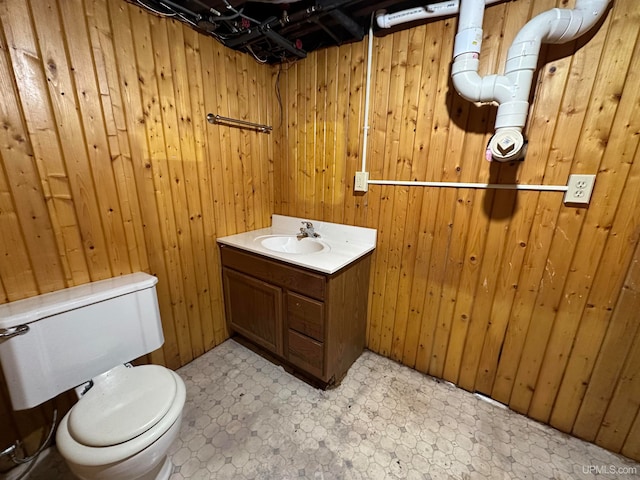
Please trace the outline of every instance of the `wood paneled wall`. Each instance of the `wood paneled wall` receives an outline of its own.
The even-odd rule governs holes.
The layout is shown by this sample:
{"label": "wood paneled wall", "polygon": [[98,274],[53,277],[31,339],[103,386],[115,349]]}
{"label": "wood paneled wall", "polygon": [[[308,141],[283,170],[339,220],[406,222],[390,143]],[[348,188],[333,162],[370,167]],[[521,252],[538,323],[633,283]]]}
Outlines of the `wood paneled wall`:
{"label": "wood paneled wall", "polygon": [[[165,337],[164,349],[151,354],[151,360],[175,369],[227,339],[221,300],[220,270],[215,237],[270,225],[273,200],[273,142],[269,135],[206,123],[207,112],[269,124],[274,96],[271,70],[175,22],[157,18],[120,0],[2,0],[0,10],[0,303],[135,271],[145,271],[159,276],[158,291]],[[42,427],[51,417],[51,406],[12,414],[3,380],[0,399],[0,449],[22,437],[31,451],[41,441]],[[69,399],[59,400],[63,410]]]}
{"label": "wood paneled wall", "polygon": [[[377,228],[379,236],[372,269],[368,347],[374,351],[471,391],[484,393],[526,415],[630,457],[640,460],[640,248],[638,242],[640,234],[640,6],[635,0],[616,0],[598,29],[568,45],[544,46],[527,130],[528,150],[525,162],[501,165],[485,162],[483,154],[495,120],[495,107],[478,107],[457,96],[449,78],[456,19],[447,19],[379,38],[374,43],[368,170],[372,179],[520,183],[566,185],[569,173],[598,173],[590,208],[563,207],[562,193],[385,186],[372,185],[365,195],[353,193],[353,176],[361,163],[366,55],[366,42],[319,51],[281,70],[278,81],[283,92],[285,127],[275,139],[275,212]],[[502,72],[508,45],[528,19],[552,7],[572,7],[573,1],[519,0],[489,7],[486,11],[481,74]]]}

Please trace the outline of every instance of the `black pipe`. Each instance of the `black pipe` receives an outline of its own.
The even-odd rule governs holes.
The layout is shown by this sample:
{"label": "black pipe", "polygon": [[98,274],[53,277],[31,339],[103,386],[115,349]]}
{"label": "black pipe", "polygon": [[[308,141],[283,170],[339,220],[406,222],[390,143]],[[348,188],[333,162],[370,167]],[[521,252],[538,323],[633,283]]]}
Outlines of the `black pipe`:
{"label": "black pipe", "polygon": [[299,58],[304,58],[307,56],[307,52],[302,49],[297,48],[295,45],[284,37],[271,30],[267,30],[263,33],[267,38],[273,41],[283,48]]}
{"label": "black pipe", "polygon": [[178,10],[184,13],[191,15],[196,18],[200,17],[200,15],[170,0],[161,0],[159,3],[164,5],[175,10]]}
{"label": "black pipe", "polygon": [[364,29],[357,23],[349,17],[341,10],[336,8],[328,13],[332,17],[350,33],[352,37],[356,38],[358,40],[362,40],[364,37]]}

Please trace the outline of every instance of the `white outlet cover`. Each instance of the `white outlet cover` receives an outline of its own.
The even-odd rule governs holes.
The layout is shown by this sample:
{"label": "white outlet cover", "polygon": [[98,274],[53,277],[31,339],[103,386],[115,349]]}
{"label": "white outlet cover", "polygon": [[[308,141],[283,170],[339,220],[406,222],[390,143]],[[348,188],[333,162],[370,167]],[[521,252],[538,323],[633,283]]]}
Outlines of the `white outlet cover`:
{"label": "white outlet cover", "polygon": [[595,182],[596,175],[575,174],[570,176],[567,185],[567,190],[563,200],[565,204],[582,205],[589,205]]}
{"label": "white outlet cover", "polygon": [[358,192],[368,192],[368,187],[369,173],[362,171],[357,171],[355,174],[354,190]]}

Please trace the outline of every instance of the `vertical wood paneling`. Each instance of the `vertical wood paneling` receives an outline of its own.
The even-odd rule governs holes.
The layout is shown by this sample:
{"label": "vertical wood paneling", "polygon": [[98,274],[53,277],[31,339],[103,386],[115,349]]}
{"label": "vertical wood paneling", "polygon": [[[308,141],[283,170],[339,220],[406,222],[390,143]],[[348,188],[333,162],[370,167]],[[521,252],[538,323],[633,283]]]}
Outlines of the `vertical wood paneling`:
{"label": "vertical wood paneling", "polygon": [[[34,57],[23,50],[19,41],[15,37],[14,32],[20,29],[14,22],[24,19],[25,4],[17,7],[14,3],[4,2],[0,7],[0,20],[2,24],[2,55],[0,59],[0,75],[3,94],[0,101],[0,111],[2,115],[3,159],[8,182],[11,188],[19,220],[24,232],[24,239],[27,244],[38,289],[49,291],[64,286],[67,276],[62,263],[66,263],[66,258],[61,258],[56,240],[57,228],[52,223],[52,218],[57,218],[57,214],[52,208],[51,198],[44,186],[35,161],[34,147],[29,140],[29,135],[21,104],[20,87],[15,78],[23,78],[22,87],[34,91],[35,103],[38,103],[38,90],[27,60]],[[59,252],[55,256],[46,252]],[[6,289],[9,293],[12,288],[8,285]],[[19,13],[14,12],[16,8],[21,9]],[[37,115],[39,107],[34,106]],[[52,147],[57,148],[57,141]],[[26,97],[30,101],[31,95]]]}
{"label": "vertical wood paneling", "polygon": [[[603,236],[601,247],[602,251],[598,264],[588,275],[593,276],[573,345],[567,364],[565,378],[556,380],[558,392],[555,402],[554,413],[549,420],[551,424],[564,431],[571,430],[596,358],[594,353],[600,350],[606,326],[610,324],[612,308],[626,278],[618,273],[629,265],[640,233],[637,227],[640,223],[640,209],[628,209],[625,205],[640,205],[640,187],[639,183],[640,165],[633,157],[638,150],[640,124],[640,93],[637,87],[640,83],[639,73],[640,51],[636,51],[634,55],[620,100],[620,104],[602,163],[599,168],[603,172],[612,172],[608,177],[617,176],[616,181],[611,181],[612,187],[608,195],[609,213],[599,215],[593,228],[609,229],[609,233]],[[625,176],[626,180],[622,185],[619,179]],[[560,415],[561,410],[573,413]]]}
{"label": "vertical wood paneling", "polygon": [[[182,105],[181,120],[181,127],[187,130],[187,135],[193,135],[193,155],[190,163],[191,176],[188,191],[193,195],[192,189],[200,195],[191,200],[198,208],[190,213],[189,220],[202,230],[200,240],[196,249],[196,263],[200,265],[198,269],[198,294],[200,305],[201,318],[208,319],[202,322],[203,346],[206,352],[226,338],[221,323],[213,321],[213,312],[220,312],[222,308],[222,300],[216,273],[220,270],[217,252],[207,246],[215,244],[216,230],[216,214],[213,203],[212,180],[207,165],[209,161],[206,137],[206,112],[204,96],[204,80],[200,55],[200,44],[199,35],[191,29],[183,27],[186,51],[186,71],[196,73],[189,76],[187,94],[190,93],[189,104]],[[175,76],[181,76],[177,70]]]}
{"label": "vertical wood paneling", "polygon": [[[449,22],[436,22],[427,26],[426,42],[423,59],[424,64],[420,87],[420,102],[425,102],[425,113],[417,118],[414,150],[412,178],[424,178],[438,170],[438,160],[430,155],[437,155],[436,140],[439,122],[445,113],[440,110],[442,96],[438,95],[443,85],[446,85],[446,74],[440,61],[443,46],[449,45],[444,34],[450,27]],[[424,349],[424,340],[421,335],[423,328],[423,307],[429,272],[430,257],[433,238],[433,216],[425,214],[432,206],[438,192],[434,189],[411,191],[411,195],[417,195],[416,202],[420,209],[420,219],[418,229],[415,228],[415,216],[411,221],[414,226],[410,230],[416,229],[415,258],[414,274],[409,291],[409,309],[402,361],[411,366],[415,366],[418,351]],[[427,137],[417,133],[421,131],[432,131],[434,135]],[[381,156],[378,161],[383,164]]]}
{"label": "vertical wood paneling", "polygon": [[[540,195],[533,192],[522,193],[516,200],[521,207],[515,210],[511,219],[506,239],[506,252],[502,262],[510,268],[501,270],[490,315],[491,320],[486,333],[479,362],[475,388],[479,391],[491,395],[497,372],[497,367],[500,360],[510,312],[519,289],[518,281],[522,270],[529,236],[534,225],[533,221]],[[556,120],[565,87],[573,46],[569,45],[557,49],[555,55],[558,59],[541,71],[538,80],[536,99],[529,127],[530,132],[527,159],[518,176],[518,182],[537,184],[543,181],[551,142],[556,126]],[[556,2],[535,2],[535,14],[554,6]]]}
{"label": "vertical wood paneling", "polygon": [[[207,112],[271,124],[273,111],[271,69],[192,31],[180,23],[158,18],[121,0],[10,1],[0,2],[0,220],[0,302],[15,300],[82,283],[142,270],[156,275],[165,342],[163,349],[149,355],[153,362],[177,368],[226,339],[216,237],[268,225],[273,208],[273,149],[270,136],[206,123]],[[0,445],[7,446],[19,437],[31,452],[37,447],[51,417],[51,405],[12,414],[3,379],[0,388]],[[71,397],[56,400],[63,414]]]}
{"label": "vertical wood paneling", "polygon": [[[402,188],[385,187],[385,199],[380,208],[380,216],[389,227],[380,231],[380,240],[384,247],[381,251],[385,254],[384,271],[379,273],[380,305],[372,305],[372,310],[379,311],[382,317],[379,350],[382,355],[390,356],[393,339],[395,301],[399,296],[398,285],[401,256],[401,246],[398,241],[402,239],[404,230],[402,212],[397,212],[395,199],[396,195],[406,195],[408,189]],[[388,104],[386,112],[385,141],[383,153],[383,158],[396,158],[397,162],[389,162],[388,177],[392,178],[403,174],[403,159],[399,157],[402,118],[408,50],[409,31],[405,30],[390,38],[393,40],[390,50],[395,53],[391,57]],[[351,156],[358,156],[358,152],[351,152]],[[398,202],[398,206],[404,206],[404,202]],[[397,213],[399,218],[393,218]]]}
{"label": "vertical wood paneling", "polygon": [[[385,142],[386,122],[388,114],[389,83],[391,76],[392,37],[375,39],[374,44],[375,70],[375,75],[372,74],[370,118],[370,124],[367,167],[373,176],[384,177],[387,173],[389,165],[382,162]],[[387,249],[382,247],[375,254],[376,260],[372,269],[370,300],[370,315],[367,329],[370,348],[376,351],[380,349],[380,338],[382,326],[382,305],[384,294],[384,281]],[[387,239],[384,223],[378,219],[390,214],[388,207],[387,189],[383,186],[377,187],[372,186],[370,192],[368,225],[378,225],[378,246],[386,245]],[[340,162],[340,152],[336,152],[336,163]]]}
{"label": "vertical wood paneling", "polygon": [[[605,336],[590,379],[574,424],[573,432],[580,437],[590,441],[594,440],[597,434],[621,373],[619,367],[623,363],[635,341],[640,325],[637,321],[637,306],[640,302],[640,244],[638,242],[632,262],[615,306],[606,308],[607,311],[612,310],[610,324]],[[603,426],[602,435],[607,430]],[[630,415],[627,410],[624,415]]]}
{"label": "vertical wood paneling", "polygon": [[[640,25],[640,10],[630,2],[619,2],[611,12],[611,25],[609,29],[602,29],[598,34],[607,33],[600,65],[601,73],[596,79],[591,101],[598,114],[593,123],[586,123],[584,130],[585,134],[576,153],[573,167],[599,172],[598,181],[600,197],[596,197],[584,216],[579,220],[574,216],[570,216],[572,225],[582,228],[580,238],[570,249],[562,251],[562,261],[556,262],[556,281],[563,279],[565,284],[554,292],[552,303],[556,311],[547,313],[556,317],[542,362],[535,390],[529,408],[529,414],[543,421],[548,421],[566,365],[587,300],[606,240],[610,233],[611,224],[627,177],[629,164],[621,161],[616,154],[608,156],[607,151],[623,150],[624,140],[615,141],[616,129],[627,121],[625,110],[618,111],[622,91],[632,59]],[[567,253],[572,251],[574,256],[570,261]],[[603,72],[617,72],[616,77]],[[584,258],[590,258],[591,262],[584,262]],[[561,255],[558,249],[557,258]],[[554,254],[553,247],[550,256]]]}
{"label": "vertical wood paneling", "polygon": [[[0,255],[8,261],[0,263],[0,278],[4,278],[7,283],[6,287],[2,282],[2,303],[19,298],[23,295],[36,295],[38,291],[25,242],[17,213],[13,203],[12,193],[3,168],[0,177],[0,223],[5,230],[0,237]],[[6,281],[11,278],[14,281]]]}
{"label": "vertical wood paneling", "polygon": [[347,46],[351,51],[348,98],[346,102],[348,115],[347,127],[345,131],[346,139],[346,156],[344,186],[347,192],[342,198],[344,215],[343,222],[351,224],[357,223],[362,224],[366,217],[366,209],[362,207],[368,200],[366,196],[353,194],[353,185],[354,179],[353,172],[360,168],[360,158],[362,147],[363,106],[365,86],[366,64],[366,42],[360,42]]}
{"label": "vertical wood paneling", "polygon": [[[346,171],[346,163],[344,160],[348,154],[348,129],[349,125],[348,116],[348,112],[350,107],[348,99],[345,94],[350,90],[352,53],[350,48],[344,46],[338,49],[338,64],[337,68],[338,88],[338,101],[336,119],[335,175],[332,180],[333,188],[333,209],[332,213],[337,222],[344,221],[344,203],[347,196],[351,192],[347,192],[346,185],[347,179],[351,172]],[[290,205],[289,210],[293,212],[294,205]]]}
{"label": "vertical wood paneling", "polygon": [[[460,257],[465,258],[465,252],[469,239],[467,235],[471,223],[478,219],[486,224],[486,218],[482,214],[484,193],[466,189],[457,191],[453,223],[451,229],[451,244],[446,256],[444,288],[438,313],[429,371],[433,375],[442,377],[447,363],[454,357],[456,362],[451,362],[452,377],[457,378],[465,335],[460,334],[467,331],[468,323],[466,318],[460,323],[461,313],[457,313],[456,292],[460,290],[460,284],[467,279],[465,274],[470,273],[468,266],[479,274],[478,254],[471,254],[472,261],[461,262]],[[486,148],[487,139],[488,116],[493,116],[493,109],[470,109],[466,102],[456,103],[456,109],[463,109],[464,115],[460,120],[465,122],[458,126],[452,125],[453,129],[449,139],[450,144],[455,145],[454,149],[449,149],[449,158],[445,161],[455,167],[456,176],[452,178],[462,181],[475,181],[481,173],[481,163],[468,159],[480,158]],[[499,42],[504,25],[504,8],[487,11],[487,23],[492,26],[485,31],[483,42],[486,52],[483,56],[483,68],[489,71],[496,71],[501,47]],[[450,337],[458,341],[456,347],[449,352],[449,343]],[[483,229],[479,224],[474,230]],[[453,330],[457,333],[452,337]]]}
{"label": "vertical wood paneling", "polygon": [[131,267],[132,271],[149,269],[140,208],[137,197],[134,169],[131,160],[130,144],[128,140],[123,108],[118,82],[118,74],[109,21],[107,5],[101,2],[90,1],[85,3],[86,18],[90,34],[95,67],[98,80],[109,146],[123,219]]}
{"label": "vertical wood paneling", "polygon": [[[367,168],[373,179],[565,184],[570,173],[598,173],[594,195],[588,208],[564,207],[561,193],[545,192],[472,191],[464,189],[413,188],[370,185],[369,192],[360,196],[352,192],[353,173],[359,170],[364,90],[359,89],[361,46],[339,47],[325,54],[316,53],[279,74],[287,89],[288,141],[276,142],[276,170],[287,171],[287,185],[274,185],[276,213],[305,216],[312,210],[322,220],[364,225],[378,229],[378,245],[373,259],[367,334],[369,348],[432,375],[448,379],[469,390],[483,392],[527,415],[638,459],[640,428],[637,384],[638,317],[631,309],[639,309],[635,270],[640,223],[637,170],[638,152],[638,32],[640,9],[632,0],[617,0],[598,29],[567,45],[543,47],[526,134],[530,143],[524,163],[497,165],[484,162],[484,148],[493,128],[495,108],[474,106],[454,93],[449,78],[456,19],[446,19],[374,39],[371,111]],[[565,1],[516,1],[486,8],[481,74],[502,71],[509,43],[528,19],[550,8],[567,6]],[[311,184],[333,187],[334,208],[318,210],[309,205]],[[305,92],[324,92],[325,77],[307,73],[327,69],[330,96],[336,82],[339,105]],[[328,150],[335,150],[335,164],[327,169],[300,169]],[[328,132],[348,132],[344,154],[331,143]],[[315,128],[306,126],[309,109],[315,112]],[[340,75],[346,61],[352,66],[349,78]],[[344,101],[350,105],[345,115],[339,110]]]}
{"label": "vertical wood paneling", "polygon": [[[103,260],[107,253],[107,245],[104,237],[101,210],[98,204],[91,166],[86,150],[73,81],[71,77],[71,68],[64,53],[65,47],[64,40],[61,33],[59,15],[57,4],[47,4],[47,9],[35,9],[33,15],[34,24],[44,33],[38,38],[42,55],[46,60],[47,82],[52,109],[58,126],[58,135],[67,140],[59,144],[69,169],[74,169],[75,174],[69,176],[69,185],[74,198],[82,199],[76,206],[78,222],[84,241],[84,247],[82,251],[86,252],[88,273],[95,280],[110,277],[109,263]],[[24,105],[26,116],[31,115],[31,107]],[[87,280],[86,274],[78,279],[79,284]],[[51,155],[53,148],[48,146],[47,156]],[[50,22],[51,18],[58,21]]]}
{"label": "vertical wood paneling", "polygon": [[314,155],[316,175],[314,175],[315,184],[313,188],[318,200],[315,202],[313,218],[321,218],[326,207],[325,193],[327,192],[324,183],[328,177],[324,174],[328,169],[329,160],[326,149],[331,147],[331,143],[327,137],[329,124],[325,116],[328,109],[327,102],[328,89],[327,74],[327,59],[329,50],[324,49],[318,52],[318,62],[316,73],[316,115],[315,122],[317,130],[316,135],[318,138]]}
{"label": "vertical wood paneling", "polygon": [[[182,278],[178,237],[173,209],[172,187],[174,183],[170,177],[168,161],[177,158],[174,139],[171,135],[176,129],[169,131],[169,144],[165,147],[163,118],[161,110],[163,105],[167,109],[167,101],[160,105],[158,75],[161,79],[166,70],[167,58],[159,58],[156,66],[152,34],[156,37],[156,42],[161,43],[166,24],[148,16],[144,11],[137,10],[130,13],[137,70],[137,76],[143,108],[142,112],[146,137],[149,149],[147,160],[152,179],[159,219],[159,227],[166,260],[167,274],[170,279]],[[174,320],[177,347],[180,364],[190,361],[193,357],[189,336],[189,328],[184,297],[184,285],[180,282],[172,281],[168,284]],[[158,26],[158,30],[151,29],[151,22]],[[173,126],[168,122],[167,131]],[[162,88],[167,89],[165,81]],[[155,47],[159,49],[166,44]]]}
{"label": "vertical wood paneling", "polygon": [[[453,192],[444,192],[437,189],[428,189],[425,194],[420,222],[421,235],[426,243],[418,248],[426,248],[428,263],[423,264],[424,274],[424,283],[419,286],[425,290],[421,299],[422,292],[415,297],[421,312],[421,324],[417,350],[415,355],[415,366],[419,371],[428,372],[431,361],[438,317],[434,310],[439,304],[442,283],[436,279],[442,278],[444,265],[444,256],[438,253],[447,240],[449,227],[452,223],[453,210],[451,205],[443,205],[440,200]],[[453,49],[453,35],[455,35],[455,22],[444,20],[442,32],[442,45],[439,58],[434,58],[438,66],[434,118],[428,141],[427,154],[423,161],[427,161],[427,170],[426,177],[438,180],[448,180],[452,170],[446,167],[445,159],[447,154],[449,132],[451,120],[450,114],[453,100],[449,77],[449,62]],[[426,212],[433,212],[429,216]]]}
{"label": "vertical wood paneling", "polygon": [[320,140],[317,135],[316,114],[318,107],[318,103],[316,83],[316,75],[320,53],[314,52],[312,56],[312,62],[304,62],[305,70],[305,74],[302,80],[304,87],[303,99],[306,107],[304,119],[306,144],[303,171],[305,176],[304,187],[305,209],[305,217],[314,218],[315,206],[318,202],[315,186],[315,179],[316,145]]}
{"label": "vertical wood paneling", "polygon": [[[521,273],[512,307],[511,316],[502,352],[503,361],[499,363],[492,395],[502,403],[509,403],[518,368],[524,353],[523,350],[527,337],[534,338],[537,334],[533,331],[528,335],[529,328],[538,288],[545,285],[540,281],[548,272],[547,258],[561,205],[557,202],[546,202],[544,194],[539,198],[528,241]],[[603,37],[601,34],[584,45],[571,57],[571,64],[559,112],[544,176],[545,180],[552,184],[563,183],[570,171],[584,120],[598,65],[591,59],[600,57],[602,51]],[[532,360],[523,360],[524,364],[531,365]],[[555,62],[549,68],[557,66]],[[535,329],[539,324],[531,326]]]}
{"label": "vertical wood paneling", "polygon": [[[168,278],[165,254],[160,228],[160,219],[155,200],[155,193],[146,132],[141,93],[138,81],[139,74],[137,68],[129,8],[124,5],[119,5],[111,1],[108,5],[108,12],[113,29],[113,62],[107,69],[118,76],[110,79],[110,88],[116,98],[120,98],[122,104],[127,106],[123,109],[124,123],[121,133],[121,145],[128,145],[125,149],[130,150],[130,161],[133,169],[144,232],[144,238],[149,258],[149,271],[160,278]],[[165,365],[175,368],[180,365],[180,361],[173,312],[171,305],[168,282],[159,282],[157,287],[165,337],[164,354]]]}
{"label": "vertical wood paneling", "polygon": [[[429,63],[424,61],[424,52],[429,49],[432,42],[427,41],[427,34],[426,29],[414,29],[409,31],[409,38],[407,64],[407,71],[403,104],[403,127],[401,131],[400,148],[400,157],[402,165],[402,177],[408,179],[421,175],[416,172],[422,167],[423,163],[416,164],[412,161],[416,150],[416,133],[419,121],[423,119],[425,112],[424,103],[429,101],[429,97],[423,98],[423,91],[422,86],[414,85],[414,81],[422,83],[422,68],[429,68]],[[415,265],[417,233],[410,225],[413,221],[411,212],[420,207],[419,191],[412,189],[401,190],[407,197],[402,210],[402,218],[397,217],[397,221],[404,223],[404,229],[407,233],[404,243],[401,241],[403,251],[399,275],[398,290],[396,309],[400,315],[394,325],[391,357],[400,362],[404,355],[404,342],[408,325],[408,314],[410,307],[410,295]]]}
{"label": "vertical wood paneling", "polygon": [[[229,165],[228,170],[232,179],[230,196],[234,210],[233,217],[235,220],[235,226],[234,230],[247,230],[247,215],[245,192],[245,182],[251,181],[249,178],[243,179],[243,171],[246,171],[246,159],[243,154],[243,147],[240,132],[234,128],[229,128],[230,148],[230,154],[229,158],[235,158],[236,161],[228,161]],[[232,51],[226,50],[224,52],[225,64],[232,68],[222,68],[222,75],[226,76],[226,87],[227,89],[226,100],[227,105],[224,111],[228,112],[225,116],[232,117],[231,112],[239,113],[240,82],[236,81],[235,73],[238,66],[239,59],[234,55]]]}
{"label": "vertical wood paneling", "polygon": [[[111,164],[104,119],[102,112],[99,85],[96,78],[91,46],[86,26],[83,2],[78,0],[59,3],[63,27],[67,38],[66,47],[76,91],[77,104],[80,111],[81,121],[85,136],[86,152],[94,182],[100,194],[95,195],[100,213],[111,271],[111,277],[131,272],[126,246],[127,244],[114,175]],[[60,119],[58,123],[64,123],[64,119]]]}

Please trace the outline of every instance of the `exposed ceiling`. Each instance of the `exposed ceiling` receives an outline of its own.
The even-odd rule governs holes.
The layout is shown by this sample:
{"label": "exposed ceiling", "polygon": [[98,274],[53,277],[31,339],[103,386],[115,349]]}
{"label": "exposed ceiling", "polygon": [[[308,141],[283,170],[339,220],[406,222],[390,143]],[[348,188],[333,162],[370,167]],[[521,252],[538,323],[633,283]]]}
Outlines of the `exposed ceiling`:
{"label": "exposed ceiling", "polygon": [[[258,61],[268,63],[279,63],[306,57],[306,53],[317,49],[362,40],[368,31],[373,11],[384,9],[393,12],[436,2],[426,1],[329,0],[261,0],[255,1],[233,0],[127,0],[159,15],[172,17],[190,25],[201,33],[215,37],[227,47],[251,54]],[[405,24],[400,28],[406,28],[413,25]]]}

